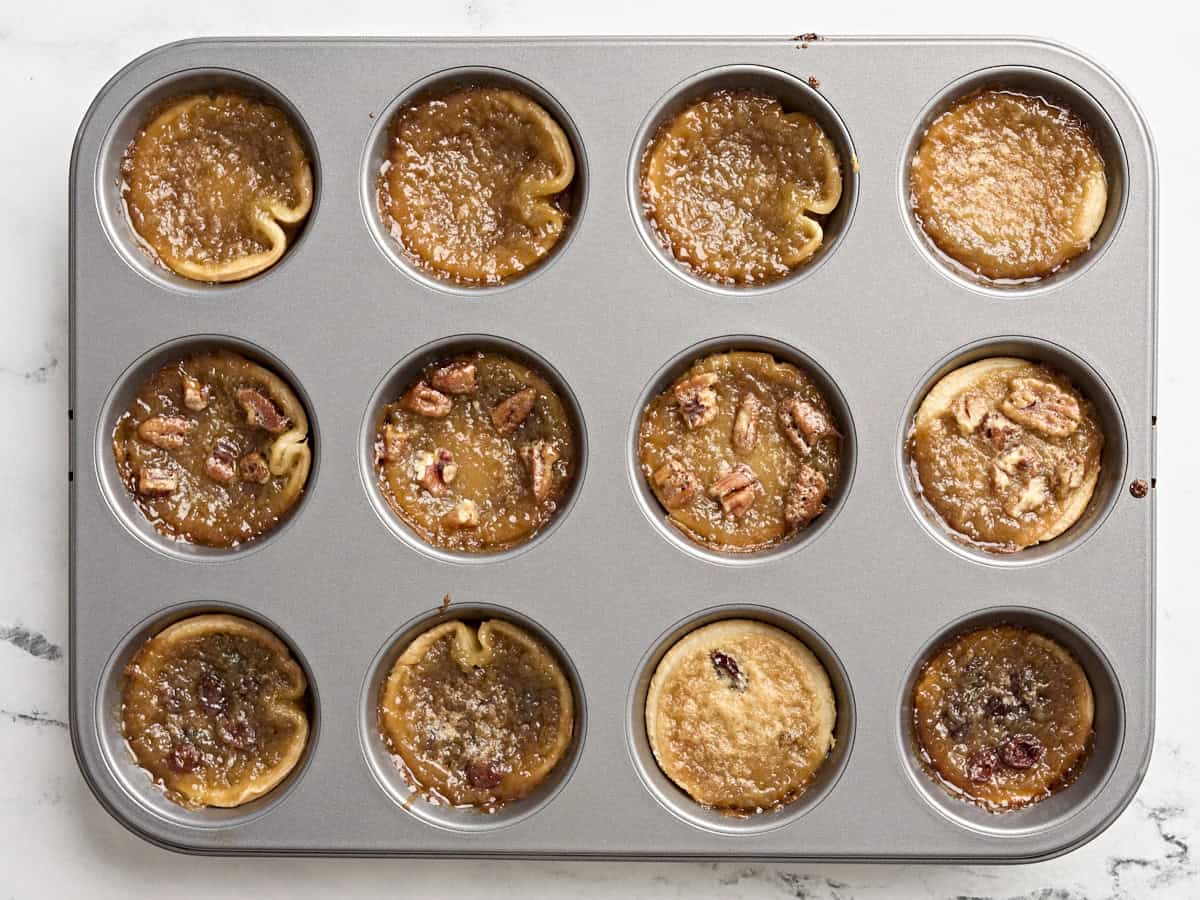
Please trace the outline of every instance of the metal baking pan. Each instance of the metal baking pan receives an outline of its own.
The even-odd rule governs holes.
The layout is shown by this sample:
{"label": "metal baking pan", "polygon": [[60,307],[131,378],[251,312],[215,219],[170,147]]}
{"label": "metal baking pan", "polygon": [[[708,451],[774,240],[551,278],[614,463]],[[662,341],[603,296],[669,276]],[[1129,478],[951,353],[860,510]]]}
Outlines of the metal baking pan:
{"label": "metal baking pan", "polygon": [[[71,723],[78,764],[103,806],[138,835],[165,847],[199,853],[1023,862],[1057,855],[1094,837],[1127,806],[1148,763],[1154,724],[1154,496],[1134,498],[1129,483],[1154,480],[1157,241],[1155,152],[1140,114],[1119,85],[1089,59],[1052,43],[1026,39],[808,38],[568,39],[207,39],[166,46],[135,60],[103,87],[80,128],[70,168],[71,372]],[[478,335],[536,361],[566,388],[584,435],[585,466],[557,523],[524,548],[473,561],[429,551],[391,517],[372,485],[369,448],[373,412],[432,350]],[[837,503],[798,543],[761,555],[730,559],[698,551],[666,526],[635,465],[635,424],[645,400],[706,348],[765,347],[814,371],[847,425],[847,474]],[[377,223],[372,188],[391,113],[410,94],[444,81],[480,78],[516,82],[551,108],[576,146],[579,192],[571,235],[536,273],[506,286],[473,291],[433,282],[407,267]],[[819,259],[777,285],[741,292],[701,283],[680,270],[649,235],[636,204],[636,161],[660,118],[701,89],[764,85],[818,118],[848,161],[844,196]],[[1016,83],[1063,96],[1093,125],[1110,168],[1110,213],[1090,252],[1055,277],[1023,291],[982,287],[949,270],[926,245],[906,210],[906,162],[924,125],[962,91],[987,82]],[[310,412],[316,463],[299,511],[272,535],[229,554],[202,554],[160,539],[130,504],[112,468],[110,430],[140,378],[169,353],[214,342],[233,346],[288,375]],[[1077,527],[1042,549],[1006,558],[973,553],[947,539],[921,513],[903,464],[904,433],[925,388],[951,366],[991,352],[1015,352],[1061,365],[1094,400],[1108,430],[1104,472],[1093,506]],[[432,807],[409,792],[379,745],[373,714],[376,683],[406,637],[436,617],[447,592],[457,614],[500,612],[548,637],[574,677],[579,718],[573,751],[535,795],[491,815]],[[736,820],[698,808],[663,778],[648,750],[640,710],[650,671],[671,640],[699,622],[731,614],[751,614],[796,631],[827,664],[839,699],[838,745],[814,786],[783,812]],[[116,165],[151,105],[176,93],[224,84],[269,96],[299,122],[313,152],[317,200],[301,239],[270,272],[232,287],[188,284],[155,267],[135,244],[121,210]],[[188,811],[168,803],[132,763],[116,718],[122,666],[139,641],[171,620],[199,608],[233,609],[270,624],[293,646],[312,683],[312,736],[303,764],[269,796],[237,809]],[[1066,641],[1087,668],[1097,697],[1096,747],[1079,781],[1025,811],[992,816],[944,794],[915,763],[906,716],[910,681],[930,647],[968,621],[1026,620]]]}

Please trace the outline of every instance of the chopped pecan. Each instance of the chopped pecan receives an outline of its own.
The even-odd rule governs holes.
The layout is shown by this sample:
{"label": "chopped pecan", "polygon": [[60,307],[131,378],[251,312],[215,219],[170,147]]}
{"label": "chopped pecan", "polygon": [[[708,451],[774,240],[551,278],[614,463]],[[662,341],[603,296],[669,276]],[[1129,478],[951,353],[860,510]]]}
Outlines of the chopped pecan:
{"label": "chopped pecan", "polygon": [[1054,485],[1056,497],[1061,500],[1066,498],[1071,492],[1079,488],[1082,484],[1085,473],[1084,458],[1077,453],[1070,451],[1061,456],[1055,467],[1054,476]]}
{"label": "chopped pecan", "polygon": [[824,502],[827,490],[826,478],[817,470],[807,465],[802,465],[799,470],[795,479],[789,487],[785,499],[785,521],[793,528],[801,528],[806,526],[824,510]]}
{"label": "chopped pecan", "polygon": [[477,369],[473,363],[457,362],[436,369],[431,373],[429,381],[433,388],[446,394],[457,396],[472,393],[476,388],[476,379]]}
{"label": "chopped pecan", "polygon": [[747,393],[739,404],[735,413],[732,434],[732,442],[735,450],[740,453],[747,454],[753,450],[757,442],[757,417],[761,405],[756,395],[752,393]]}
{"label": "chopped pecan", "polygon": [[955,399],[951,408],[961,434],[965,436],[973,432],[979,427],[988,411],[988,403],[984,397],[972,391],[966,391]]}
{"label": "chopped pecan", "polygon": [[209,389],[196,378],[185,372],[181,372],[181,377],[184,406],[188,409],[197,412],[205,409],[208,405]]}
{"label": "chopped pecan", "polygon": [[200,752],[193,743],[185,739],[180,743],[174,744],[166,759],[168,767],[177,774],[185,774],[193,771],[201,765],[202,757]]}
{"label": "chopped pecan", "polygon": [[678,460],[671,459],[654,471],[651,478],[659,488],[664,503],[668,509],[677,509],[689,505],[698,493],[700,485],[696,477]]}
{"label": "chopped pecan", "polygon": [[724,512],[735,517],[740,517],[753,505],[757,497],[759,480],[752,469],[744,463],[738,463],[709,487],[708,495],[714,499],[719,500]]}
{"label": "chopped pecan", "polygon": [[453,405],[452,400],[440,391],[434,389],[422,381],[411,387],[401,400],[402,407],[410,412],[427,417],[436,418],[444,417],[450,413]]}
{"label": "chopped pecan", "polygon": [[164,449],[178,449],[184,446],[188,435],[195,427],[195,422],[181,416],[167,415],[156,415],[140,423],[137,429],[138,438],[156,447]]}
{"label": "chopped pecan", "polygon": [[992,411],[986,414],[982,422],[982,430],[984,435],[994,448],[999,451],[1004,450],[1008,443],[1020,433],[1019,427],[1000,413]]}
{"label": "chopped pecan", "polygon": [[1015,422],[1053,437],[1067,437],[1077,429],[1082,419],[1079,403],[1076,398],[1052,383],[1034,378],[1025,377],[1011,379],[1010,392],[1001,407],[1004,413]]}
{"label": "chopped pecan", "polygon": [[273,434],[278,434],[287,430],[290,425],[290,420],[280,412],[273,401],[259,391],[253,388],[244,387],[238,389],[235,394],[237,401],[246,413],[248,425],[261,428]]}
{"label": "chopped pecan", "polygon": [[254,451],[243,456],[239,462],[239,474],[244,481],[260,484],[266,484],[270,479],[271,473],[267,459],[260,452]]}
{"label": "chopped pecan", "polygon": [[233,481],[236,474],[235,464],[239,451],[238,445],[228,437],[220,437],[213,445],[205,465],[205,471],[209,478],[218,483],[227,484]]}
{"label": "chopped pecan", "polygon": [[537,392],[532,388],[526,388],[515,393],[496,405],[492,411],[491,416],[494,425],[500,433],[506,435],[512,433],[523,424],[532,410],[537,398]]}
{"label": "chopped pecan", "polygon": [[689,429],[694,430],[708,424],[716,417],[718,410],[718,396],[712,386],[717,382],[718,376],[713,373],[700,373],[677,383],[673,388],[673,392],[685,422]]}
{"label": "chopped pecan", "polygon": [[174,493],[178,487],[178,477],[168,469],[162,467],[147,465],[143,465],[139,470],[137,490],[139,494],[147,496],[165,496]]}
{"label": "chopped pecan", "polygon": [[412,477],[417,481],[432,495],[441,496],[445,494],[448,486],[457,476],[457,467],[450,452],[440,448],[436,453],[425,451],[418,453],[414,461]]}
{"label": "chopped pecan", "polygon": [[383,425],[376,449],[378,462],[397,462],[402,458],[407,442],[407,433],[395,423],[387,423]]}
{"label": "chopped pecan", "polygon": [[784,433],[803,455],[808,455],[817,441],[834,432],[828,418],[812,404],[795,396],[780,407],[780,418]]}
{"label": "chopped pecan", "polygon": [[1043,506],[1049,497],[1049,486],[1045,476],[1036,476],[1022,489],[1016,499],[1009,502],[1005,505],[1005,511],[1014,518],[1035,510]]}
{"label": "chopped pecan", "polygon": [[465,499],[458,502],[452,510],[443,517],[443,521],[449,528],[472,528],[478,526],[480,519],[477,505],[473,500]]}
{"label": "chopped pecan", "polygon": [[529,472],[533,495],[538,502],[544,501],[549,496],[554,483],[553,465],[560,457],[559,451],[548,441],[540,440],[532,444],[527,444],[521,447],[520,454]]}
{"label": "chopped pecan", "polygon": [[1010,476],[1015,476],[1021,473],[1031,475],[1037,474],[1040,470],[1041,460],[1036,451],[1024,444],[1020,444],[1003,452],[996,457],[995,464]]}

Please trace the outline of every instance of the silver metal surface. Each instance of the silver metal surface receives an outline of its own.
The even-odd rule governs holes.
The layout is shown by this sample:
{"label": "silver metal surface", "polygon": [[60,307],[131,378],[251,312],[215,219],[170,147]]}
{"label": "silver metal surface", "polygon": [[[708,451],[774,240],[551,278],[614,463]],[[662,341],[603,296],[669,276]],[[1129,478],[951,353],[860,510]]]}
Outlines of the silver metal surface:
{"label": "silver metal surface", "polygon": [[[1154,151],[1141,116],[1120,87],[1091,61],[1052,43],[1018,39],[755,38],[605,39],[200,40],[161,48],[131,63],[101,91],[79,131],[71,168],[71,718],[78,763],[101,803],[135,833],[164,846],[193,852],[461,856],[1025,861],[1059,854],[1097,835],[1130,801],[1147,766],[1154,728],[1154,496],[1131,497],[1129,482],[1154,479],[1157,193]],[[468,334],[521,350],[566,389],[587,462],[556,524],[521,551],[468,561],[422,547],[374,493],[365,447],[375,409],[436,344]],[[704,347],[765,347],[810,367],[849,427],[847,480],[832,510],[794,546],[734,561],[695,550],[671,533],[633,464],[633,424],[647,396]],[[390,113],[411,92],[484,73],[522,85],[551,106],[576,147],[581,182],[571,234],[534,275],[498,289],[468,291],[432,280],[402,261],[374,216],[372,188]],[[821,260],[768,290],[715,289],[678,269],[639,219],[633,168],[656,122],[694,89],[766,82],[819,119],[846,155],[847,192]],[[492,817],[429,808],[389,772],[371,724],[371,709],[382,671],[449,593],[451,614],[506,615],[543,633],[574,676],[580,728],[570,756],[537,795]],[[906,164],[922,127],[962,90],[993,82],[1056,92],[1092,123],[1110,168],[1110,214],[1087,256],[1037,287],[984,288],[954,269],[915,230],[905,206]],[[276,534],[233,553],[200,552],[161,540],[131,504],[112,466],[110,428],[142,377],[174,350],[225,342],[288,376],[313,422],[315,465],[303,503]],[[1083,522],[1048,546],[1001,561],[967,550],[940,534],[913,496],[902,447],[914,406],[939,372],[985,353],[1013,351],[1062,366],[1095,401],[1108,435],[1101,486]],[[674,637],[724,614],[754,615],[798,633],[828,666],[839,702],[838,748],[809,794],[783,812],[730,821],[698,808],[660,775],[647,748],[640,710],[651,669]],[[141,640],[174,619],[201,609],[231,609],[264,621],[292,645],[312,684],[313,737],[301,767],[270,795],[232,812],[182,810],[164,800],[122,745],[117,712],[122,667]],[[149,262],[122,216],[118,164],[125,145],[154,105],[179,92],[221,84],[252,91],[282,105],[301,126],[313,154],[317,201],[297,243],[271,271],[235,286],[211,287],[179,279]],[[905,705],[916,668],[939,640],[970,623],[1003,620],[1030,622],[1067,642],[1087,669],[1097,698],[1097,745],[1081,779],[1048,801],[1020,813],[992,817],[941,792],[915,761]]]}

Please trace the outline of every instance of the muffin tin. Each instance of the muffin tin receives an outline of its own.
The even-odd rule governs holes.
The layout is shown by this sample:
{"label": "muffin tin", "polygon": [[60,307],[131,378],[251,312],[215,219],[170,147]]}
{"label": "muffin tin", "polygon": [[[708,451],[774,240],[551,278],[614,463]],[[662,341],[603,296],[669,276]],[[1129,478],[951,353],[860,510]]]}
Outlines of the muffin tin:
{"label": "muffin tin", "polygon": [[[72,156],[70,198],[71,372],[71,723],[78,764],[103,806],[138,835],[165,847],[193,852],[454,856],[1022,861],[1054,856],[1093,838],[1129,804],[1148,762],[1154,723],[1154,491],[1138,498],[1130,484],[1154,481],[1157,207],[1154,152],[1142,118],[1120,86],[1087,58],[1048,42],[1004,39],[809,38],[572,39],[198,40],[157,49],[128,65],[102,90],[82,124]],[[528,544],[490,557],[433,551],[396,520],[374,486],[369,435],[376,410],[430,353],[476,341],[519,353],[563,387],[585,451],[575,487],[553,525]],[[766,348],[817,376],[847,431],[845,477],[833,506],[792,544],[733,558],[699,549],[667,526],[636,465],[636,426],[644,401],[704,351]],[[464,288],[430,278],[407,263],[377,221],[374,178],[395,105],[434,84],[481,80],[516,84],[547,105],[572,139],[578,164],[575,220],[549,260],[528,276],[494,288]],[[682,270],[658,244],[641,215],[636,173],[643,147],[661,118],[704,89],[764,86],[818,119],[843,154],[845,191],[818,257],[783,281],[748,290],[710,284]],[[1054,276],[1030,287],[983,286],[939,256],[912,221],[906,201],[907,162],[923,127],[963,91],[982,84],[1014,84],[1064,97],[1093,127],[1110,168],[1110,212],[1091,250]],[[309,411],[315,459],[304,499],[288,521],[265,538],[224,553],[168,542],[145,523],[117,478],[109,443],[114,422],[142,378],[172,353],[227,345],[286,375]],[[916,404],[939,375],[973,358],[1017,352],[1062,367],[1095,402],[1108,431],[1103,476],[1085,519],[1049,545],[1004,558],[972,550],[944,535],[913,493],[902,445]],[[372,711],[380,679],[410,637],[443,615],[506,617],[538,633],[562,658],[576,690],[577,732],[570,754],[533,796],[490,815],[431,806],[408,789],[383,752]],[[781,811],[738,820],[699,808],[660,774],[647,745],[641,710],[653,665],[691,627],[726,616],[753,616],[794,631],[829,670],[839,705],[836,748],[807,794]],[[177,93],[225,86],[267,97],[290,113],[311,150],[317,198],[299,239],[275,267],[248,281],[215,287],[182,280],[155,264],[138,245],[121,211],[118,168],[123,150],[154,104]],[[234,810],[187,810],[170,804],[135,765],[119,731],[120,670],[142,640],[170,622],[200,610],[229,610],[269,625],[290,645],[309,677],[312,733],[302,764],[270,795]],[[951,798],[919,768],[907,722],[915,670],[941,639],[971,625],[999,620],[1033,624],[1065,643],[1087,669],[1096,695],[1096,746],[1080,780],[1045,802],[997,816]]]}

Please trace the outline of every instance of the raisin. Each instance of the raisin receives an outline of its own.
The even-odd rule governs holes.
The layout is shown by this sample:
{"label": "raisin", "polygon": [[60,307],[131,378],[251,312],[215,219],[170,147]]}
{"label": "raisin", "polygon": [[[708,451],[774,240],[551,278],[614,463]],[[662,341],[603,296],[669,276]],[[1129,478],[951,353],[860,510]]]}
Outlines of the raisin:
{"label": "raisin", "polygon": [[487,761],[476,760],[469,763],[465,770],[466,781],[474,788],[482,790],[490,790],[498,786],[502,779],[502,775],[496,766],[492,763]]}
{"label": "raisin", "polygon": [[999,755],[1004,764],[1014,769],[1023,770],[1031,768],[1040,760],[1044,752],[1041,742],[1033,735],[1023,734],[1011,737],[1001,744]]}
{"label": "raisin", "polygon": [[218,723],[218,735],[223,743],[238,750],[247,750],[253,748],[257,743],[257,733],[254,725],[242,718],[232,719],[222,717]]}
{"label": "raisin", "polygon": [[210,710],[216,712],[224,711],[227,704],[225,685],[219,676],[210,671],[201,675],[197,682],[196,689],[196,695],[201,705]]}
{"label": "raisin", "polygon": [[735,659],[730,655],[715,649],[709,656],[718,676],[729,681],[731,687],[740,690],[744,690],[746,685],[746,677],[741,671]]}
{"label": "raisin", "polygon": [[200,751],[192,744],[188,742],[174,745],[167,757],[167,764],[172,771],[179,774],[190,773],[200,766],[201,758]]}
{"label": "raisin", "polygon": [[968,759],[967,766],[967,773],[970,781],[977,784],[989,782],[999,764],[1000,760],[998,752],[992,747],[979,750]]}

